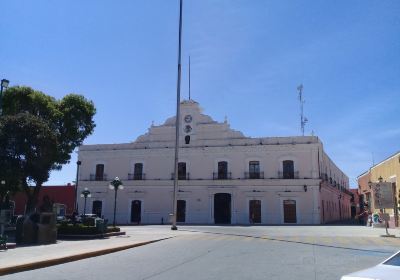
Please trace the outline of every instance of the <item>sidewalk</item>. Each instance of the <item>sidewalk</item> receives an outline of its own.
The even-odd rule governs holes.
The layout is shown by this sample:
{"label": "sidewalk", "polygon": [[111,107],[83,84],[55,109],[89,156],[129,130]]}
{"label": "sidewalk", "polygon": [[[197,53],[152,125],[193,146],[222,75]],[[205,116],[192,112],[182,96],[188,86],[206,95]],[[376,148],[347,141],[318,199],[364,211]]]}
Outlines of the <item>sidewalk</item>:
{"label": "sidewalk", "polygon": [[126,235],[112,237],[104,239],[86,240],[58,240],[56,244],[17,247],[17,248],[5,251],[0,251],[0,276],[7,274],[45,267],[77,260],[106,254],[140,246],[174,237],[178,235],[189,234],[184,232],[171,231],[169,226],[162,227],[142,226],[122,226],[120,231],[125,231]]}

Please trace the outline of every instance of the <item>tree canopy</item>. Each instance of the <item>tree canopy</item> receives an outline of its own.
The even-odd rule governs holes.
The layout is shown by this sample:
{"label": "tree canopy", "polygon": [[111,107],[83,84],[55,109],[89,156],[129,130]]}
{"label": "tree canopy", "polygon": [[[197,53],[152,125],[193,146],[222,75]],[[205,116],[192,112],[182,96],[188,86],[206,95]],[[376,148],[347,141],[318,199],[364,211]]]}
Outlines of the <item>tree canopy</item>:
{"label": "tree canopy", "polygon": [[38,193],[42,184],[48,180],[51,171],[61,169],[62,165],[69,162],[74,149],[83,143],[84,139],[92,133],[95,127],[93,119],[96,111],[93,102],[86,99],[81,95],[69,94],[59,100],[28,87],[10,87],[3,95],[3,114],[0,118],[0,181],[3,176],[8,189],[14,192],[17,186],[22,187],[28,197],[28,212],[36,206]]}

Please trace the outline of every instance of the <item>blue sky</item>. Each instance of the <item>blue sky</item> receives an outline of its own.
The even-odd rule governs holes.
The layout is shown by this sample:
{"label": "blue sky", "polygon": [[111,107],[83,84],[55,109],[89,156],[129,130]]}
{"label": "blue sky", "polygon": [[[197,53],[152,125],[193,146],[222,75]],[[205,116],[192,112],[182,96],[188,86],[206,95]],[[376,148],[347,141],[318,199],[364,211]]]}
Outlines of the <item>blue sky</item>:
{"label": "blue sky", "polygon": [[[184,0],[182,99],[187,97],[188,56],[191,55],[191,78],[192,98],[200,103],[206,114],[221,122],[227,116],[232,128],[242,131],[247,136],[256,137],[300,135],[299,108],[296,88],[301,82],[304,86],[305,114],[309,120],[305,134],[313,132],[320,137],[328,154],[349,177],[351,186],[356,186],[355,178],[370,167],[373,158],[377,162],[400,150],[400,1],[364,1],[332,1],[206,0]],[[9,79],[12,85],[27,85],[58,98],[72,92],[82,94],[94,101],[97,108],[95,133],[84,142],[88,144],[129,142],[146,132],[151,123],[160,124],[175,113],[177,61],[178,17],[179,0],[118,0],[19,1],[3,0],[0,21],[0,77]],[[75,180],[76,153],[71,164],[52,174],[49,184],[63,184]]]}

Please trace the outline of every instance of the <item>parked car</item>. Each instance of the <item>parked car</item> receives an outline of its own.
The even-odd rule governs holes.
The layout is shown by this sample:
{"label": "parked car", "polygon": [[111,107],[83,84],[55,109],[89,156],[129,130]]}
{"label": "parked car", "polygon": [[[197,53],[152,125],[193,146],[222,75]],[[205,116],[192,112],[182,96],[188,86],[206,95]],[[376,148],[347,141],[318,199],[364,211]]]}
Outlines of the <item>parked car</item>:
{"label": "parked car", "polygon": [[87,214],[83,215],[84,214],[77,216],[76,221],[76,222],[81,223],[82,223],[87,226],[94,226],[96,218],[100,218],[95,214]]}
{"label": "parked car", "polygon": [[400,251],[395,254],[386,260],[379,264],[373,267],[367,269],[352,273],[348,275],[342,276],[341,280],[396,280],[400,279]]}

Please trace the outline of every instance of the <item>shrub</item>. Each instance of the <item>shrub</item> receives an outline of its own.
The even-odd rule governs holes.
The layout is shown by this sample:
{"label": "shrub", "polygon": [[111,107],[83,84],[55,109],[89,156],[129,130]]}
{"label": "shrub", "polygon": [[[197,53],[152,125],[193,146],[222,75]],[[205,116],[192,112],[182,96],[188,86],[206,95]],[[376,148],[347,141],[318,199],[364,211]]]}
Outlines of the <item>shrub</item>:
{"label": "shrub", "polygon": [[118,227],[107,227],[106,233],[116,232],[120,232],[120,228]]}
{"label": "shrub", "polygon": [[96,227],[92,226],[87,226],[80,224],[74,224],[76,225],[70,224],[62,224],[58,226],[58,234],[73,235],[89,235],[98,234],[100,233]]}
{"label": "shrub", "polygon": [[[67,235],[90,235],[99,234],[103,233],[100,228],[93,226],[89,226],[82,224],[70,224],[62,223],[58,225],[58,234]],[[107,227],[106,232],[106,233],[119,232],[120,232],[120,228],[118,227]]]}

